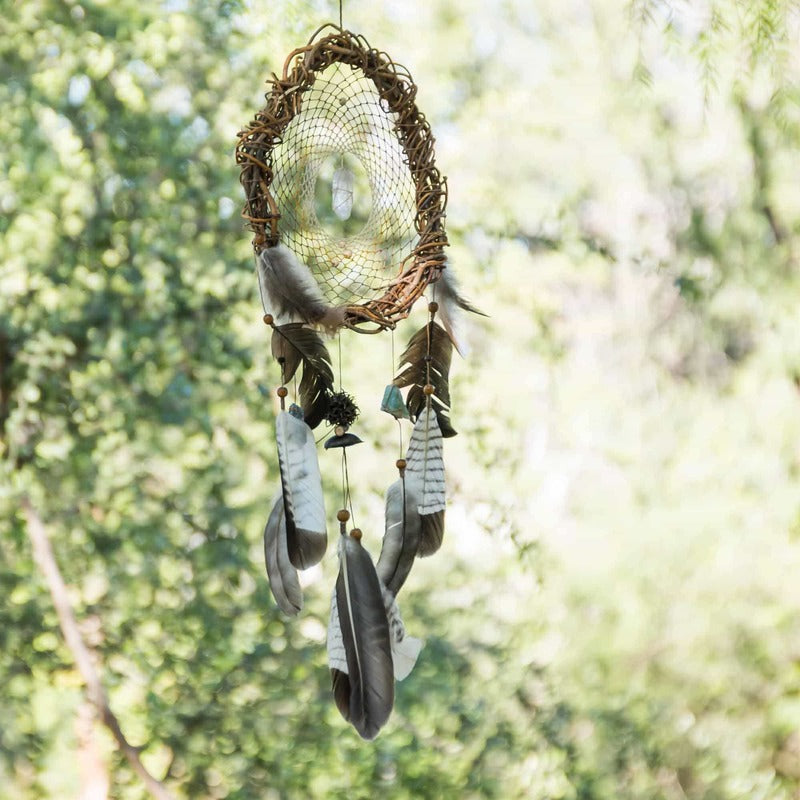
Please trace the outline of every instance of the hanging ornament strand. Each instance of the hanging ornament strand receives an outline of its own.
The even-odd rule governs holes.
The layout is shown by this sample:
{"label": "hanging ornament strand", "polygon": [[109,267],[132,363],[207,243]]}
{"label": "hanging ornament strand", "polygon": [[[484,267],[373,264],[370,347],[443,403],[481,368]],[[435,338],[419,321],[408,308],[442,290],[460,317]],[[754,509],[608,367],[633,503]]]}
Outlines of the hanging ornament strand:
{"label": "hanging ornament strand", "polygon": [[[275,433],[280,482],[264,530],[265,559],[271,591],[279,608],[288,615],[298,615],[304,603],[298,572],[322,561],[327,545],[327,519],[314,429],[326,422],[324,449],[341,449],[341,508],[337,511],[339,572],[332,595],[328,634],[328,654],[334,700],[343,717],[366,739],[374,738],[388,719],[394,703],[394,681],[406,678],[416,662],[423,642],[406,634],[396,599],[418,557],[433,554],[441,545],[444,532],[445,487],[442,440],[456,434],[450,422],[449,372],[454,344],[461,353],[456,321],[461,309],[476,311],[460,294],[445,257],[447,186],[435,163],[433,133],[416,104],[417,88],[407,71],[357,35],[343,29],[343,0],[339,0],[339,26],[327,24],[287,57],[281,75],[271,80],[265,105],[239,135],[236,157],[246,198],[243,215],[252,231],[264,323],[271,329],[271,351],[281,370]],[[361,412],[343,382],[345,352],[342,327],[368,334],[391,330],[391,377],[380,406],[398,422],[397,477],[386,493],[385,524],[379,559],[374,563],[356,526],[347,449],[362,441],[352,430]],[[396,365],[393,330],[432,285],[426,324],[412,336]],[[322,334],[337,335],[335,368]],[[404,419],[414,425],[404,449]]]}

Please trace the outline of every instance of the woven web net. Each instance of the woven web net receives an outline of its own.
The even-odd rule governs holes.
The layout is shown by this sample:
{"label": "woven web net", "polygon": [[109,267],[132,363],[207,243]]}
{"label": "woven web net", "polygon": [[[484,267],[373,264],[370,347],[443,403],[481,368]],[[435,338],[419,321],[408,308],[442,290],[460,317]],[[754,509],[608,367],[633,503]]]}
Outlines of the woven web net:
{"label": "woven web net", "polygon": [[[301,110],[295,115],[272,150],[272,190],[280,215],[281,241],[310,268],[330,304],[338,305],[360,303],[380,297],[400,271],[402,262],[411,252],[418,238],[414,223],[416,211],[415,188],[404,152],[394,129],[395,115],[381,99],[372,81],[359,69],[337,63],[318,73],[312,87],[303,93]],[[352,209],[345,220],[335,212],[334,181],[337,171],[349,173],[352,184]]]}

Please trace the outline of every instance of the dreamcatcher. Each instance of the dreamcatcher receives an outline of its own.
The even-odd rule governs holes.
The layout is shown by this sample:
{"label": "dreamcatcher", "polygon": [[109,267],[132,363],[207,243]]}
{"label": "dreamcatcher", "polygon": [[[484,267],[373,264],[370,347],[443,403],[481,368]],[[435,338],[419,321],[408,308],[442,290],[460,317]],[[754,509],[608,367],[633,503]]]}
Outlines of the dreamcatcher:
{"label": "dreamcatcher", "polygon": [[[423,643],[405,634],[396,599],[417,557],[437,552],[444,533],[445,490],[442,439],[456,434],[451,424],[448,379],[459,308],[475,311],[459,294],[444,255],[446,186],[434,164],[433,137],[428,123],[415,105],[416,87],[408,73],[356,34],[329,24],[287,57],[281,77],[273,76],[266,105],[240,135],[236,153],[247,200],[242,214],[252,229],[265,322],[272,330],[271,352],[282,370],[276,433],[281,483],[264,531],[265,558],[271,589],[278,606],[290,616],[300,612],[303,600],[297,572],[320,562],[327,548],[327,523],[314,430],[325,422],[332,428],[323,448],[342,453],[342,508],[337,512],[339,572],[331,602],[328,648],[334,698],[339,710],[363,738],[373,739],[391,714],[395,682],[410,673]],[[379,559],[373,564],[358,528],[348,529],[353,510],[347,470],[347,449],[361,441],[351,429],[360,413],[353,398],[334,382],[332,363],[323,335],[350,330],[369,334],[393,329],[428,288],[428,323],[413,335],[401,357],[399,371],[384,393],[380,408],[412,428],[407,449],[397,461],[398,477],[387,491],[385,528]],[[291,403],[289,386],[296,386]]]}

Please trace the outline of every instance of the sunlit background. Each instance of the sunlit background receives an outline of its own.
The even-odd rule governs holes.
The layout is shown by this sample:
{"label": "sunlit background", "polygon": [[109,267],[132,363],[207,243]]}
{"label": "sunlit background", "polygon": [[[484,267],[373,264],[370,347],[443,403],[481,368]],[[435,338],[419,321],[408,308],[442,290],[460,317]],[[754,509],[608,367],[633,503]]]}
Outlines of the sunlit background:
{"label": "sunlit background", "polygon": [[[410,70],[437,140],[437,164],[448,177],[449,258],[467,296],[490,316],[468,321],[469,355],[452,367],[454,438],[446,442],[449,500],[443,550],[416,566],[400,597],[408,632],[428,642],[413,673],[398,688],[394,715],[374,744],[361,741],[332,703],[324,642],[336,548],[305,578],[306,607],[297,621],[281,616],[266,586],[261,534],[277,478],[273,426],[278,371],[269,354],[233,151],[237,134],[263,104],[265,81],[323,23],[339,19],[331,2],[5,1],[0,22],[0,799],[136,800],[153,796],[94,713],[32,549],[22,496],[47,529],[78,622],[123,731],[152,775],[173,798],[499,798],[610,800],[798,800],[800,789],[800,18],[793,0],[676,2],[605,0],[344,0],[343,23]],[[342,335],[342,378],[363,411],[356,430],[366,443],[350,451],[351,486],[365,544],[377,556],[383,529],[383,493],[396,474],[397,427],[377,409],[396,356],[426,316],[419,308],[393,336]],[[338,503],[338,460],[322,452],[330,519]]]}

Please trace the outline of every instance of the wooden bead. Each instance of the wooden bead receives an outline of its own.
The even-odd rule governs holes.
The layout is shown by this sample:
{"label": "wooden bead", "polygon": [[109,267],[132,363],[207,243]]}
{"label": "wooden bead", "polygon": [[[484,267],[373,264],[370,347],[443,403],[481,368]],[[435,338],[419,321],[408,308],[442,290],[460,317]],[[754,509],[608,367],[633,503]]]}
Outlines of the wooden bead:
{"label": "wooden bead", "polygon": [[423,388],[423,393],[426,395],[433,395],[435,391],[434,386],[431,384],[426,384]]}
{"label": "wooden bead", "polygon": [[349,511],[345,509],[340,509],[337,513],[337,520],[343,523],[348,521],[350,517]]}
{"label": "wooden bead", "polygon": [[283,398],[287,397],[288,393],[288,389],[284,386],[282,386],[277,389],[277,393],[278,397]]}
{"label": "wooden bead", "polygon": [[335,427],[334,432],[337,437],[341,437],[345,434],[346,430],[344,426],[339,425]]}
{"label": "wooden bead", "polygon": [[360,541],[362,537],[362,533],[361,529],[357,528],[353,528],[350,533],[351,538],[356,539],[354,540]]}
{"label": "wooden bead", "polygon": [[402,470],[406,468],[407,463],[406,460],[401,458],[396,461],[396,466],[398,470]]}
{"label": "wooden bead", "polygon": [[438,303],[434,301],[433,301],[428,304],[428,310],[432,313],[436,313],[434,312],[438,311],[439,307]]}
{"label": "wooden bead", "polygon": [[263,317],[263,322],[268,325],[272,325],[274,321],[273,315],[269,314],[265,314]]}

